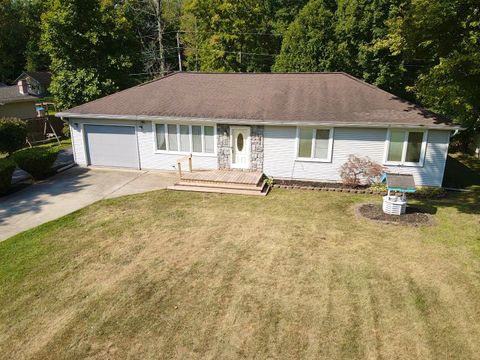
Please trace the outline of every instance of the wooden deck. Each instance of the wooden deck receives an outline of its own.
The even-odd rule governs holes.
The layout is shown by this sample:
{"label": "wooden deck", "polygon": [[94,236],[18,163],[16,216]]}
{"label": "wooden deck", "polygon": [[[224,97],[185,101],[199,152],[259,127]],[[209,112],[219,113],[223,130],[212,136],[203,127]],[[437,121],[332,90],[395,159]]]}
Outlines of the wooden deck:
{"label": "wooden deck", "polygon": [[234,170],[198,170],[191,172],[183,172],[179,182],[168,188],[172,190],[203,192],[222,193],[265,196],[269,192],[269,187],[265,181],[263,173],[259,172],[250,172]]}
{"label": "wooden deck", "polygon": [[258,185],[263,177],[263,173],[259,172],[253,172],[230,170],[201,170],[197,171],[189,172],[182,173],[181,181],[196,181],[218,183],[218,182],[225,183],[239,184],[252,185]]}

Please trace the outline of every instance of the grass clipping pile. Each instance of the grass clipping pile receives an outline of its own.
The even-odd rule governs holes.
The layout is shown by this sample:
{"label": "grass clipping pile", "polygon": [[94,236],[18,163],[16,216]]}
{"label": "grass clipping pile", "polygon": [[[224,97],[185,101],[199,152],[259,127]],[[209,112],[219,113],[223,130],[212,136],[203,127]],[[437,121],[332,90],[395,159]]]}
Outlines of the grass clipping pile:
{"label": "grass clipping pile", "polygon": [[434,225],[435,223],[433,216],[420,208],[417,207],[407,206],[406,213],[402,215],[390,215],[383,212],[381,204],[359,204],[356,208],[357,216],[373,221],[390,224],[395,224],[415,226],[428,225]]}

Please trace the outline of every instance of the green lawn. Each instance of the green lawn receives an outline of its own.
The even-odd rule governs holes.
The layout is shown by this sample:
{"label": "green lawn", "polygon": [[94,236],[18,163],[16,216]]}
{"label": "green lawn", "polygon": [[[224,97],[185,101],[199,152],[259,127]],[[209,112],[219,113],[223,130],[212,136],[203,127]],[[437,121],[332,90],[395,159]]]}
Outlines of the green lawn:
{"label": "green lawn", "polygon": [[434,214],[438,225],[430,227],[403,227],[373,223],[355,217],[353,207],[360,202],[379,201],[381,197],[341,193],[275,189],[265,198],[163,191],[103,201],[0,243],[0,359],[159,359],[229,359],[242,358],[277,359],[474,359],[480,353],[480,205],[478,193],[458,194],[448,198],[419,204]]}

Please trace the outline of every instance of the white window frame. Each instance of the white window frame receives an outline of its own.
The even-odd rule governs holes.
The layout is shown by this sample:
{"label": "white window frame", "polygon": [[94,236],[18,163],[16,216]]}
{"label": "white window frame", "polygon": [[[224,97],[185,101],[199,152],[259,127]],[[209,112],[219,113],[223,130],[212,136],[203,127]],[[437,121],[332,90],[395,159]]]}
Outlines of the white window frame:
{"label": "white window frame", "polygon": [[[319,162],[328,163],[332,163],[333,146],[334,128],[316,127],[296,127],[296,160],[301,161]],[[327,158],[322,159],[314,157],[315,153],[316,132],[317,128],[319,130],[329,130],[329,134],[328,151]],[[307,157],[299,157],[300,137],[300,128],[304,128],[311,129],[312,133],[312,141],[311,156],[307,158]]]}
{"label": "white window frame", "polygon": [[[427,145],[428,135],[428,130],[424,129],[409,129],[396,128],[392,129],[387,129],[387,132],[385,144],[385,148],[383,164],[385,165],[394,166],[423,167],[424,163]],[[406,162],[405,160],[407,151],[408,141],[408,136],[410,132],[422,132],[423,134],[422,143],[419,162]],[[404,132],[404,137],[402,153],[401,161],[388,161],[388,157],[390,146],[391,134],[392,130]]]}
{"label": "white window frame", "polygon": [[[172,154],[183,155],[190,154],[198,156],[213,157],[217,157],[217,128],[216,124],[199,124],[195,123],[191,124],[179,123],[172,121],[152,121],[152,131],[154,147],[154,153],[163,154]],[[202,152],[184,151],[180,151],[180,127],[181,125],[189,127],[189,138],[190,150],[193,150],[193,141],[192,126],[201,126],[201,132]],[[213,127],[214,131],[213,130],[214,152],[212,153],[205,153],[205,136],[204,127]],[[177,142],[179,150],[173,151],[168,150],[169,148],[168,129],[168,125],[175,125],[177,130]],[[165,130],[165,136],[166,150],[159,150],[157,144],[156,125],[163,125]]]}

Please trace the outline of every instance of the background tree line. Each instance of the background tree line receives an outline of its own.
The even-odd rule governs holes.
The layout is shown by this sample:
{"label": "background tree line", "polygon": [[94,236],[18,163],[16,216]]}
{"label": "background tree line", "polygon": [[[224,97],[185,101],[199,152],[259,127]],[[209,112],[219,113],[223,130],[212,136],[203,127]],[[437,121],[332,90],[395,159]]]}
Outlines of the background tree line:
{"label": "background tree line", "polygon": [[51,91],[62,108],[70,107],[179,69],[178,51],[181,55],[183,71],[344,71],[402,97],[415,101],[429,109],[451,118],[469,129],[461,134],[464,144],[478,134],[480,124],[480,3],[476,0],[193,0],[0,0],[0,82],[10,82],[23,70],[51,70],[54,74]]}

